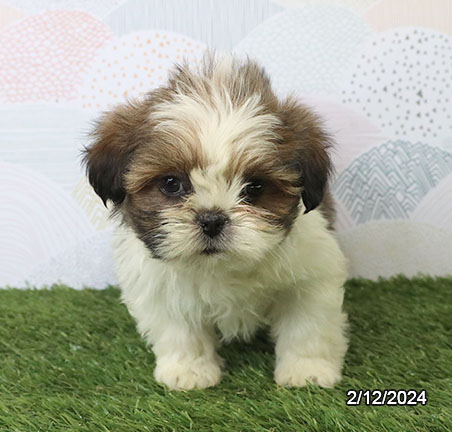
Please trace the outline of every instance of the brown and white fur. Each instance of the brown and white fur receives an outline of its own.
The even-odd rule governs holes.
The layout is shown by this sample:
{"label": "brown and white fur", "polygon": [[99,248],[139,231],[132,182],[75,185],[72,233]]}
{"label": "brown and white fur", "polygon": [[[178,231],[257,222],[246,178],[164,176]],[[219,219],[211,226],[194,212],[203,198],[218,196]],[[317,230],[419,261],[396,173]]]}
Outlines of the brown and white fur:
{"label": "brown and white fur", "polygon": [[[327,184],[331,166],[328,152],[330,141],[317,117],[295,99],[278,100],[264,71],[252,61],[241,61],[229,56],[215,58],[209,56],[200,67],[176,66],[167,85],[149,93],[143,101],[120,106],[104,115],[97,125],[92,145],[86,150],[85,161],[91,184],[104,202],[111,200],[122,222],[115,239],[115,261],[123,300],[137,323],[138,330],[152,347],[156,357],[155,378],[172,389],[203,388],[219,384],[223,362],[215,351],[221,341],[239,337],[248,340],[261,326],[269,326],[276,345],[275,381],[280,385],[303,386],[307,381],[328,387],[339,381],[347,345],[346,316],[342,310],[343,286],[346,276],[346,261],[331,230],[331,204]],[[182,192],[171,195],[177,187]]]}

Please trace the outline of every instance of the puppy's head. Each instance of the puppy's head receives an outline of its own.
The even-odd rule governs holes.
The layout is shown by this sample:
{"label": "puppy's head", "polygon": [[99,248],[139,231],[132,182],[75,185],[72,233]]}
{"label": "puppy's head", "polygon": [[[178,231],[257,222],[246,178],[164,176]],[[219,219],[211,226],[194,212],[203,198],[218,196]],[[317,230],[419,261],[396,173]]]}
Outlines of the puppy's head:
{"label": "puppy's head", "polygon": [[192,70],[188,65],[176,67],[166,86],[150,93],[144,101],[121,106],[103,116],[94,132],[94,143],[86,150],[85,157],[90,183],[104,202],[111,200],[122,215],[125,223],[130,225],[155,258],[170,260],[185,260],[200,259],[208,261],[230,258],[243,262],[257,260],[285,238],[300,211],[309,212],[318,206],[322,200],[331,166],[327,150],[330,143],[316,116],[292,99],[278,101],[264,72],[253,62],[241,62],[230,57],[218,59],[207,59],[201,67]]}

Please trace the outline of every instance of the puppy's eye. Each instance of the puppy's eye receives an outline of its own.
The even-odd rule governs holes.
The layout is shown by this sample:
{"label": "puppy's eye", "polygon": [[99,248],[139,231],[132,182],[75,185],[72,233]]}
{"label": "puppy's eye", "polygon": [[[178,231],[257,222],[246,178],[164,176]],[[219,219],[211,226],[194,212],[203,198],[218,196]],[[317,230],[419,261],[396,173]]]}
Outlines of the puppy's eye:
{"label": "puppy's eye", "polygon": [[178,177],[174,176],[166,176],[159,180],[159,187],[162,193],[168,196],[178,196],[183,195],[187,193],[187,191],[182,181]]}
{"label": "puppy's eye", "polygon": [[254,179],[250,179],[246,186],[245,186],[243,190],[243,194],[246,200],[251,201],[251,202],[258,198],[262,193],[264,189],[264,182],[260,179],[252,178]]}

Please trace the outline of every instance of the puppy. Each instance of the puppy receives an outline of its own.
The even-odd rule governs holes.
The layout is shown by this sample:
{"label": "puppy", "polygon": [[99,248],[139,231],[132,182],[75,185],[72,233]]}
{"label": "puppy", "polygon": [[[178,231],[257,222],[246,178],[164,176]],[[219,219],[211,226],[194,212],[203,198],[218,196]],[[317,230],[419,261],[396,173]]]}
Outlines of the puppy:
{"label": "puppy", "polygon": [[274,376],[277,383],[284,386],[304,386],[308,381],[328,388],[340,380],[343,360],[347,348],[346,316],[342,310],[343,286],[346,276],[346,261],[331,230],[331,202],[327,185],[331,164],[328,152],[330,140],[316,116],[293,98],[280,101],[273,92],[268,77],[256,63],[228,56],[216,57],[205,57],[201,66],[178,65],[171,73],[167,85],[150,92],[142,101],[119,106],[102,117],[94,131],[92,144],[85,150],[85,161],[90,183],[104,202],[111,200],[121,221],[114,242],[116,268],[124,302],[135,319],[140,333],[152,347],[156,357],[155,379],[173,389],[205,388],[219,384],[223,361],[215,352],[220,342],[239,337],[248,341],[259,327],[268,326],[275,341],[276,361]]}

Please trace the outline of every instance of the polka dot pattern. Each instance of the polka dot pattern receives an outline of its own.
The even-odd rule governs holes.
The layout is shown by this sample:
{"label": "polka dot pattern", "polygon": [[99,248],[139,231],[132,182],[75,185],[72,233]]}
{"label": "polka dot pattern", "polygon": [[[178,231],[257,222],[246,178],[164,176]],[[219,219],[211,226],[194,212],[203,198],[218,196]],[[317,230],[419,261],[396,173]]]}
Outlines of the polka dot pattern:
{"label": "polka dot pattern", "polygon": [[436,144],[446,137],[452,135],[452,83],[451,79],[452,63],[452,38],[444,34],[425,29],[416,28],[392,30],[381,34],[364,46],[346,74],[341,93],[341,102],[354,107],[379,126],[386,133],[397,138],[409,139],[413,141],[420,140],[427,143]]}
{"label": "polka dot pattern", "polygon": [[81,82],[81,74],[93,60],[97,52],[112,36],[111,32],[100,22],[86,13],[75,11],[52,11],[30,17],[8,27],[0,35],[0,101],[17,103],[24,102],[47,101],[57,102],[75,98],[77,93],[77,87]]}
{"label": "polka dot pattern", "polygon": [[84,81],[84,85],[78,101],[82,108],[96,110],[105,109],[129,98],[138,97],[166,82],[168,71],[176,62],[180,62],[185,58],[195,62],[199,60],[206,48],[203,44],[178,34],[158,31],[134,33],[113,41],[102,51]]}

